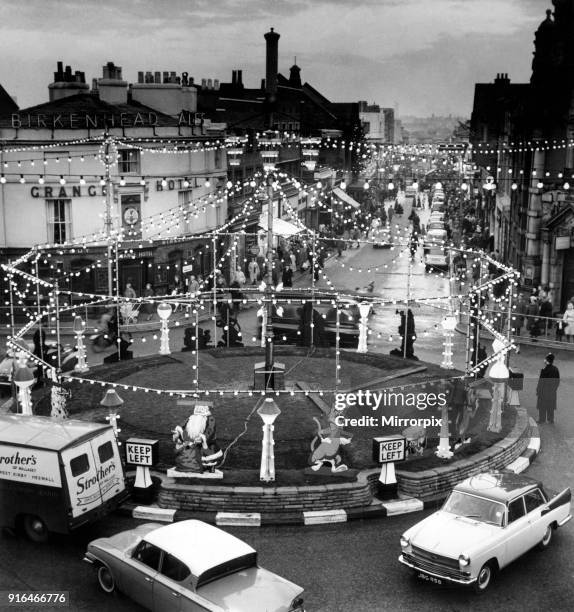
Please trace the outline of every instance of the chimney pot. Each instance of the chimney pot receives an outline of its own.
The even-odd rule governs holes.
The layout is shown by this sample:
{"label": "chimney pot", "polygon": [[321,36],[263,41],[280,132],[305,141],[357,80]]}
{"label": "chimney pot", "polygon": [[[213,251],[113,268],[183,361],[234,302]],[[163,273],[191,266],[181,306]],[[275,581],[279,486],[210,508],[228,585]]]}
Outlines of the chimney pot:
{"label": "chimney pot", "polygon": [[232,85],[236,85],[237,81],[237,72],[236,70],[232,70]]}
{"label": "chimney pot", "polygon": [[219,81],[218,79],[214,79],[213,83],[213,87],[215,90],[219,90]]}
{"label": "chimney pot", "polygon": [[203,78],[202,77],[201,85],[202,89],[206,89],[207,87],[207,79]]}

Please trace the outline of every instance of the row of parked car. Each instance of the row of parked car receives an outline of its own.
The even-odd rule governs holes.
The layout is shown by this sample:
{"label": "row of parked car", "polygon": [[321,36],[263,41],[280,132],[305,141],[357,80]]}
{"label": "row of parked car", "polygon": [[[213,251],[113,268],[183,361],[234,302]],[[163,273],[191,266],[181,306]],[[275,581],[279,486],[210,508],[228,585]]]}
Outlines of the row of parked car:
{"label": "row of parked car", "polygon": [[431,214],[428,222],[423,246],[424,252],[425,271],[429,272],[431,271],[448,269],[449,265],[448,256],[445,247],[447,240],[447,231],[445,223],[445,195],[443,189],[435,189],[432,195],[431,204]]}

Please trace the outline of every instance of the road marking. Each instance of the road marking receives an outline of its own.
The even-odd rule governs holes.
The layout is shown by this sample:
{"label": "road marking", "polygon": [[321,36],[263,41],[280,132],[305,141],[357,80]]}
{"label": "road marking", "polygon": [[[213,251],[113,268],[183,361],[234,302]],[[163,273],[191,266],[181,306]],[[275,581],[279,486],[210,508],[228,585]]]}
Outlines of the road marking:
{"label": "road marking", "polygon": [[150,519],[165,522],[173,522],[176,509],[167,509],[151,506],[138,506],[133,509],[132,516],[133,518],[146,520]]}

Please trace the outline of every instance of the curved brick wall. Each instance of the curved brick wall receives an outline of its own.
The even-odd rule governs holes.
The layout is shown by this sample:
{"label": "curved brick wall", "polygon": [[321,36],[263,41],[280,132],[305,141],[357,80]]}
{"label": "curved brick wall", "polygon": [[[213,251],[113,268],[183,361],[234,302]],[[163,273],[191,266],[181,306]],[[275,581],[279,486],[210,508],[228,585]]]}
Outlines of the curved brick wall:
{"label": "curved brick wall", "polygon": [[[359,473],[356,482],[335,483],[328,485],[292,487],[239,487],[215,485],[188,485],[163,476],[157,503],[161,507],[192,511],[281,513],[314,510],[344,509],[360,507],[370,504],[376,491],[380,469],[371,469]],[[399,491],[406,496],[423,499],[444,497],[459,482],[480,472],[500,470],[521,455],[529,443],[529,432],[528,417],[525,409],[517,408],[516,423],[508,436],[491,447],[474,455],[471,460],[461,460],[451,465],[420,472],[407,472],[396,469]]]}

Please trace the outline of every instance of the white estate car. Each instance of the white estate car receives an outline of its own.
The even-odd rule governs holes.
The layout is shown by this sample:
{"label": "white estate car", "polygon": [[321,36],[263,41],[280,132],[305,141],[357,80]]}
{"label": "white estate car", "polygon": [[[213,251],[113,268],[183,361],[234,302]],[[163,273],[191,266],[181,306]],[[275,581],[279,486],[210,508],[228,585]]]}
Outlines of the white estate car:
{"label": "white estate car", "polygon": [[407,530],[400,538],[402,553],[398,560],[413,570],[420,578],[439,584],[472,585],[478,593],[487,589],[495,573],[535,546],[546,548],[551,542],[553,531],[572,519],[570,511],[571,492],[569,488],[556,495],[546,492],[539,481],[511,473],[486,473],[469,478],[455,487],[440,510]]}
{"label": "white estate car", "polygon": [[152,612],[204,612],[304,612],[301,587],[259,566],[256,551],[243,541],[214,526],[195,520],[188,520],[165,525],[148,523],[110,537],[100,538],[90,542],[84,560],[94,565],[100,587],[108,594],[118,590]]}

